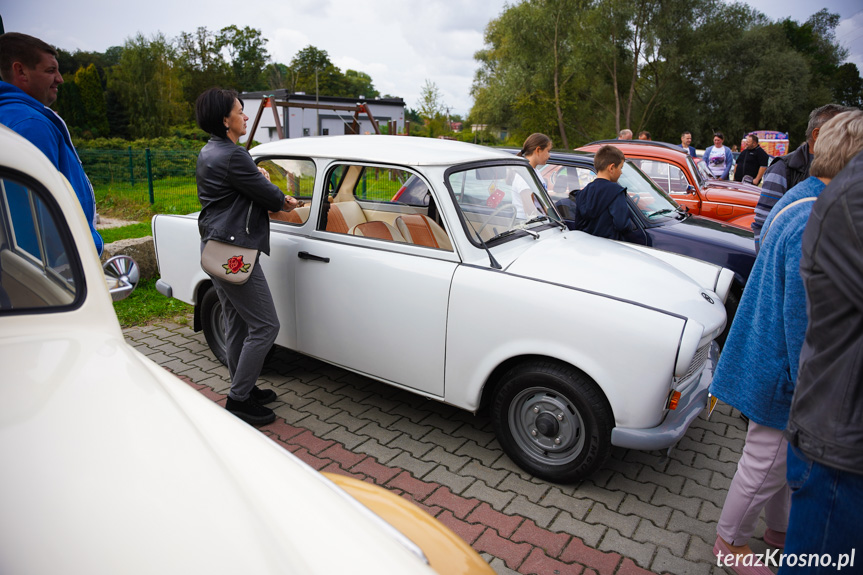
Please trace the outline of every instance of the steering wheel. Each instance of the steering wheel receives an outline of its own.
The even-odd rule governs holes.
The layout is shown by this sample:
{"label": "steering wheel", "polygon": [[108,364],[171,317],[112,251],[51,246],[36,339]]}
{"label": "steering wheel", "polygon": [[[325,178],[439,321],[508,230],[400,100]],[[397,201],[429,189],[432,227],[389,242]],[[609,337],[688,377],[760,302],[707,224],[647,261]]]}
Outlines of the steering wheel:
{"label": "steering wheel", "polygon": [[511,203],[506,204],[501,204],[487,217],[476,234],[481,235],[482,232],[494,217],[504,210],[508,208],[512,210],[512,216],[507,228],[511,228],[515,222],[517,215],[517,208]]}

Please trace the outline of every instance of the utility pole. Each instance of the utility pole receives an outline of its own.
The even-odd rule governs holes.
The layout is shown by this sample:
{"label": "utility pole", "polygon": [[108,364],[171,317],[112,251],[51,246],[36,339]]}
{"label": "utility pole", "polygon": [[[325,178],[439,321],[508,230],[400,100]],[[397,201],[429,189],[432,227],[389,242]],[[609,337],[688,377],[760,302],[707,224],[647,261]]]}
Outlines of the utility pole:
{"label": "utility pole", "polygon": [[[319,68],[315,67],[316,92],[316,107],[319,103],[319,96],[318,91],[319,93],[318,82],[318,69]],[[319,110],[317,107],[315,111],[316,117],[316,129],[315,136],[320,135],[319,118]]]}

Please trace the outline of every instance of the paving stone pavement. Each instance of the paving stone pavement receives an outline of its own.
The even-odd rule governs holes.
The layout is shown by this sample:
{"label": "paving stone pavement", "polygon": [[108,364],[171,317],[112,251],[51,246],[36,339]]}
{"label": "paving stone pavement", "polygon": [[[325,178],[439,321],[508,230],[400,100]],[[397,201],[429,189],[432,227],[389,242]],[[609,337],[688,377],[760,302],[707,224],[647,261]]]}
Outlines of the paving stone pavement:
{"label": "paving stone pavement", "polygon": [[[718,516],[745,440],[745,424],[731,407],[720,404],[708,421],[702,414],[671,454],[615,449],[604,468],[589,479],[574,485],[559,485],[536,479],[514,465],[500,449],[487,413],[474,414],[414,395],[278,347],[259,378],[259,385],[277,392],[276,421],[260,430],[319,471],[347,474],[381,485],[413,501],[455,531],[484,556],[498,574],[638,575],[652,572],[679,575],[724,574],[712,554]],[[209,398],[223,405],[229,388],[228,370],[211,355],[202,333],[194,333],[190,325],[166,322],[123,330],[127,341],[136,349],[175,374]],[[760,538],[765,527],[762,520],[751,545],[757,554],[768,548]]]}

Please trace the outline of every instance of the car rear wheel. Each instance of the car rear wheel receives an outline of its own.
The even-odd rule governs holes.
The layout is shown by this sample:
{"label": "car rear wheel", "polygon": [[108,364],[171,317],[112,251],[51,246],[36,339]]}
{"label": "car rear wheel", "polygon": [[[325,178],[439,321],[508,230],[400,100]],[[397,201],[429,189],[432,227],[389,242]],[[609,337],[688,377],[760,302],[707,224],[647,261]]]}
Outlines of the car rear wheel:
{"label": "car rear wheel", "polygon": [[227,365],[227,360],[225,330],[224,316],[222,312],[222,305],[215,289],[212,288],[206,291],[201,301],[201,317],[202,327],[207,343],[217,360],[223,364]]}
{"label": "car rear wheel", "polygon": [[[202,328],[207,342],[216,359],[226,366],[227,364],[226,328],[224,316],[222,312],[222,305],[215,289],[211,288],[205,292],[201,302],[201,318]],[[273,356],[276,348],[274,344],[270,349],[265,359],[265,365]]]}
{"label": "car rear wheel", "polygon": [[522,364],[510,369],[500,381],[492,405],[492,417],[497,437],[505,453],[516,463],[534,476],[558,483],[570,483],[586,478],[603,465],[611,451],[611,432],[614,420],[610,406],[598,386],[581,372],[571,367],[550,362],[537,361]]}

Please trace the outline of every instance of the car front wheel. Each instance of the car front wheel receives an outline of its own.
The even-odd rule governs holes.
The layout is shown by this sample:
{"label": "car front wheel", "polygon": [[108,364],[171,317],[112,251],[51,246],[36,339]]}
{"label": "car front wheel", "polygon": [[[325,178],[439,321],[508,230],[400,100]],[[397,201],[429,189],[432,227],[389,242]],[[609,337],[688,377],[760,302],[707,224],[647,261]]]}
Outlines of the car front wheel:
{"label": "car front wheel", "polygon": [[516,463],[534,476],[558,483],[570,483],[586,478],[603,465],[611,451],[611,432],[614,421],[610,406],[599,388],[584,374],[571,367],[550,362],[537,361],[519,365],[509,370],[500,381],[492,405],[492,417],[497,437],[505,453]]}

